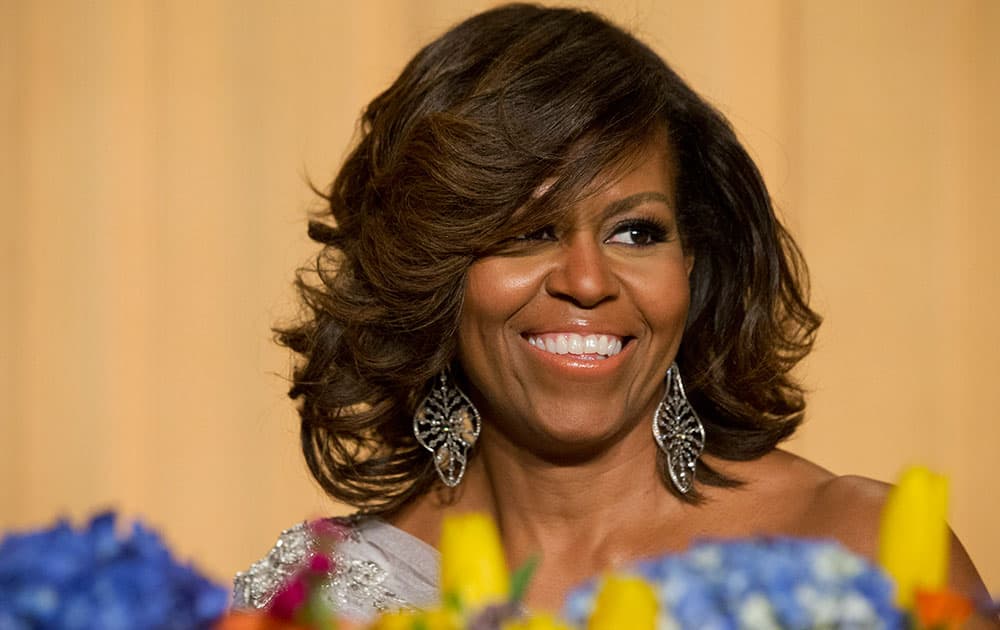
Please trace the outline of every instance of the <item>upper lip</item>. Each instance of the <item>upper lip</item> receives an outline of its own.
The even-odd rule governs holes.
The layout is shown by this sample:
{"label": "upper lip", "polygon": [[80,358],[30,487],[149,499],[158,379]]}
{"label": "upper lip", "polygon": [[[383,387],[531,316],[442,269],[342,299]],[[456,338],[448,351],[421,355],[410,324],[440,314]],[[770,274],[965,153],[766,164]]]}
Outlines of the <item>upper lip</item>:
{"label": "upper lip", "polygon": [[568,333],[575,333],[583,336],[592,335],[600,335],[613,336],[622,339],[623,341],[633,337],[624,331],[613,326],[587,321],[574,321],[557,324],[547,324],[543,326],[529,328],[522,331],[521,336],[526,337],[549,334]]}

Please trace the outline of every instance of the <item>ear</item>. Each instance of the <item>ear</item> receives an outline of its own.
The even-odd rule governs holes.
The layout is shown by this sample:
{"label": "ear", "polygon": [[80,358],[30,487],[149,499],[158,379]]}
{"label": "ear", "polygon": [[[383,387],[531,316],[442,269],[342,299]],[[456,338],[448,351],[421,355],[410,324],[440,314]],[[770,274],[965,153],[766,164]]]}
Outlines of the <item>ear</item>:
{"label": "ear", "polygon": [[694,265],[695,259],[693,253],[689,253],[684,255],[684,262],[687,276],[689,278]]}

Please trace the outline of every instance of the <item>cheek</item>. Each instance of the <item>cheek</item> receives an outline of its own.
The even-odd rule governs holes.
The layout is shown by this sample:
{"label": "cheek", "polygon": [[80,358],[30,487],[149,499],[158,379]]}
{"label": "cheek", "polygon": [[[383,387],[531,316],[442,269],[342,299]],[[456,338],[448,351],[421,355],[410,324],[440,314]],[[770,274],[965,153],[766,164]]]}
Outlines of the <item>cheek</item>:
{"label": "cheek", "polygon": [[635,304],[646,323],[654,334],[663,336],[674,345],[679,345],[679,337],[684,328],[690,303],[690,290],[687,259],[678,257],[675,261],[672,257],[667,264],[649,266],[633,270],[628,279],[629,290]]}
{"label": "cheek", "polygon": [[665,320],[674,321],[679,320],[682,327],[690,304],[690,291],[689,278],[685,267],[678,266],[662,276],[660,289],[655,296],[651,296],[650,300],[659,312],[663,312]]}
{"label": "cheek", "polygon": [[473,264],[467,274],[462,312],[459,324],[459,351],[463,354],[487,351],[490,344],[502,334],[505,324],[535,293],[537,287],[538,265],[522,259],[496,257],[483,259]]}

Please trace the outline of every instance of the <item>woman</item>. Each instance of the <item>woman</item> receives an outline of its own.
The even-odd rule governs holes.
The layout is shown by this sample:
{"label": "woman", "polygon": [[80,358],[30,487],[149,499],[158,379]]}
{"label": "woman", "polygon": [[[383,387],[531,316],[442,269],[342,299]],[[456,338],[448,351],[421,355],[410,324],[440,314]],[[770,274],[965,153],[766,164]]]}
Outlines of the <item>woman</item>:
{"label": "woman", "polygon": [[[776,219],[760,174],[726,122],[643,44],[591,13],[512,4],[473,17],[424,48],[364,113],[362,138],[329,190],[329,215],[310,224],[310,237],[325,245],[314,269],[299,278],[310,318],[280,334],[282,341],[303,357],[290,395],[301,403],[303,453],[313,475],[331,496],[359,508],[365,516],[335,523],[344,539],[329,592],[342,611],[361,618],[380,608],[435,600],[436,543],[443,514],[483,510],[497,518],[511,565],[539,553],[543,559],[526,602],[532,608],[557,609],[570,586],[608,567],[684,548],[695,538],[774,534],[833,538],[871,557],[885,485],[855,477],[840,477],[776,447],[803,419],[804,396],[789,372],[809,351],[820,319],[807,305],[804,267],[793,241]],[[262,605],[305,555],[312,539],[301,527],[287,531],[270,557],[237,579],[237,605]],[[985,589],[961,546],[955,543],[951,574],[955,588],[979,596]]]}

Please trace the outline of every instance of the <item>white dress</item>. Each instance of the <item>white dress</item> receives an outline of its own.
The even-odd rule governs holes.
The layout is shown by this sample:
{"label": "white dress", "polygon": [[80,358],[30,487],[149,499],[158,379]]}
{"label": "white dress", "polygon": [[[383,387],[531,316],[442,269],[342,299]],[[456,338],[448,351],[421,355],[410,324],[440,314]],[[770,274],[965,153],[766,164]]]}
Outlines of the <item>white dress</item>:
{"label": "white dress", "polygon": [[[376,517],[355,516],[325,520],[325,526],[336,528],[338,541],[331,556],[332,568],[323,587],[323,594],[339,616],[354,621],[368,621],[382,611],[410,607],[426,607],[438,601],[439,552],[424,542]],[[319,551],[317,539],[308,523],[303,522],[283,532],[270,552],[246,571],[238,573],[234,578],[233,609],[264,608],[288,579],[307,565],[311,557]]]}

